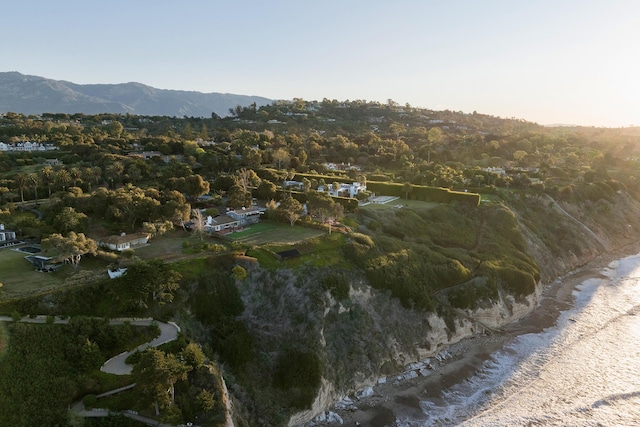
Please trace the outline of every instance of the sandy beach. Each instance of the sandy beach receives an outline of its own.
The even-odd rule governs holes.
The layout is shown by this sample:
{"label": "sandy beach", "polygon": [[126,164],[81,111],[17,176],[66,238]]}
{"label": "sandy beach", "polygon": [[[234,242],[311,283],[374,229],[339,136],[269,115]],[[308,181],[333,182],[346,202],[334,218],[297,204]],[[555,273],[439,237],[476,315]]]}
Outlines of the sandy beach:
{"label": "sandy beach", "polygon": [[466,339],[447,348],[451,357],[441,363],[432,358],[433,369],[428,375],[406,380],[397,381],[397,376],[388,377],[387,382],[373,387],[373,394],[366,397],[352,397],[353,404],[344,409],[331,409],[342,418],[345,426],[370,426],[374,427],[395,426],[397,417],[421,418],[423,414],[419,402],[425,399],[439,399],[443,391],[473,376],[490,357],[494,353],[515,337],[522,334],[539,332],[554,325],[560,313],[571,307],[575,287],[588,279],[601,276],[601,271],[612,261],[640,252],[640,245],[635,244],[609,254],[603,254],[585,266],[576,270],[547,286],[542,293],[539,304],[532,312],[502,328],[504,332],[490,335],[477,336]]}

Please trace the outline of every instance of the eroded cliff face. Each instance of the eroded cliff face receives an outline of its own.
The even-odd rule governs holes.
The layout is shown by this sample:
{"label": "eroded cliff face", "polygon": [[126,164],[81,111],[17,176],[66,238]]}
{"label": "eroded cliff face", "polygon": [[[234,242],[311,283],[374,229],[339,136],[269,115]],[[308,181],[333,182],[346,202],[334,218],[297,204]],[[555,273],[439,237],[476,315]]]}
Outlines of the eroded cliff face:
{"label": "eroded cliff face", "polygon": [[[372,323],[363,334],[353,338],[359,343],[355,348],[368,348],[372,342],[383,342],[382,347],[376,344],[371,348],[385,348],[377,357],[370,352],[366,361],[356,355],[354,359],[350,350],[332,346],[330,340],[326,346],[328,375],[336,368],[330,381],[331,387],[326,380],[311,410],[298,413],[289,420],[291,426],[307,422],[339,400],[356,391],[376,384],[380,377],[401,371],[406,366],[437,354],[449,345],[482,332],[487,328],[497,329],[527,314],[536,307],[541,293],[548,284],[591,261],[600,254],[616,250],[637,241],[640,228],[640,203],[625,193],[619,193],[614,203],[604,201],[575,205],[543,197],[527,201],[527,209],[513,208],[527,243],[527,250],[540,266],[541,278],[534,293],[523,298],[502,294],[499,299],[474,310],[457,310],[455,318],[446,319],[432,313],[419,313],[403,308],[395,301],[367,286],[364,279],[354,285],[350,292],[351,306],[347,308],[335,302],[325,316],[325,321],[335,309],[345,319],[352,310],[365,312]],[[331,329],[340,324],[344,330],[344,321],[336,320],[325,325],[325,335],[331,336]],[[539,232],[546,224],[555,226],[552,232]]]}
{"label": "eroded cliff face", "polygon": [[[358,336],[350,337],[357,343],[348,348],[339,348],[328,343],[325,348],[329,362],[326,367],[327,374],[331,379],[324,378],[322,386],[311,409],[297,413],[290,418],[288,426],[297,426],[308,422],[331,407],[334,403],[355,392],[377,384],[382,377],[404,371],[406,366],[436,356],[450,345],[480,333],[484,333],[491,329],[496,329],[528,313],[536,305],[542,286],[537,287],[535,293],[517,301],[513,296],[506,295],[487,307],[475,310],[459,311],[454,319],[445,319],[433,313],[417,313],[402,307],[395,301],[363,284],[351,290],[351,308],[347,309],[336,302],[330,311],[337,310],[345,319],[351,311],[365,310],[372,323],[367,330],[361,330]],[[371,345],[372,348],[384,349],[381,353],[375,354],[369,350],[367,357],[353,352],[353,348],[364,349]],[[330,329],[338,325],[325,324],[325,329]]]}
{"label": "eroded cliff face", "polygon": [[[348,270],[350,287],[349,298],[338,301],[320,286],[318,277],[327,272],[310,267],[294,271],[284,270],[268,271],[256,266],[251,269],[251,277],[240,288],[246,311],[242,317],[255,339],[255,345],[264,355],[263,366],[268,367],[282,348],[299,347],[309,348],[318,353],[323,361],[323,375],[321,385],[311,408],[289,416],[287,424],[292,426],[304,424],[328,409],[337,401],[379,381],[383,377],[404,371],[406,366],[436,355],[454,343],[490,329],[497,329],[528,313],[536,307],[541,293],[549,283],[594,259],[597,255],[620,248],[635,241],[640,233],[640,203],[621,192],[613,203],[602,201],[573,206],[544,196],[503,202],[514,214],[526,245],[526,253],[539,264],[541,278],[532,294],[515,297],[501,289],[497,297],[482,302],[474,309],[453,309],[439,310],[440,314],[403,307],[389,292],[371,288],[363,272]],[[268,379],[268,371],[258,373]]]}

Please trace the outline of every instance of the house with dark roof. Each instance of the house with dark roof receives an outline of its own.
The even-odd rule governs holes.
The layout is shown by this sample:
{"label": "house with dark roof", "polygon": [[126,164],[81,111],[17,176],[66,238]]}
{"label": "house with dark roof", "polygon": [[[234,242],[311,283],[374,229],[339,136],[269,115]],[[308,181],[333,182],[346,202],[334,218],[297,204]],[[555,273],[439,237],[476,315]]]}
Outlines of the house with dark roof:
{"label": "house with dark roof", "polygon": [[205,225],[205,229],[211,232],[220,233],[232,232],[236,230],[241,227],[239,220],[228,215],[218,215],[214,217],[208,216]]}
{"label": "house with dark roof", "polygon": [[234,210],[229,210],[225,214],[239,221],[240,225],[243,226],[259,222],[260,215],[263,215],[266,209],[261,207],[253,206],[249,208],[245,208]]}
{"label": "house with dark roof", "polygon": [[33,265],[37,271],[46,272],[50,272],[55,271],[63,265],[62,263],[55,262],[53,257],[49,257],[38,255],[29,255],[24,258]]}

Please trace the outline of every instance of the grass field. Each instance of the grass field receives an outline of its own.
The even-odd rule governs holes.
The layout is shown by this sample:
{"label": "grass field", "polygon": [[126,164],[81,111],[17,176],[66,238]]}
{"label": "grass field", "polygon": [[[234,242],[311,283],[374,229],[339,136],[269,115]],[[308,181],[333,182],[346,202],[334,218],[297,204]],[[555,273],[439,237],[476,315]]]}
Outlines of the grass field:
{"label": "grass field", "polygon": [[[183,251],[183,242],[199,242],[200,240],[192,234],[188,233],[181,229],[177,229],[169,232],[162,236],[150,239],[148,245],[134,249],[136,256],[146,260],[153,259],[161,259],[167,262],[177,261],[188,257]],[[204,237],[205,241],[213,243],[211,239]]]}
{"label": "grass field", "polygon": [[0,249],[0,281],[4,285],[2,289],[7,295],[30,292],[48,287],[62,284],[66,276],[65,269],[70,268],[66,266],[56,273],[43,273],[35,271],[34,267],[24,258],[27,254],[9,249]]}
{"label": "grass field", "polygon": [[[271,268],[288,267],[293,268],[305,265],[317,267],[322,267],[331,266],[345,268],[350,268],[350,264],[345,259],[343,255],[342,248],[347,238],[344,234],[338,233],[334,233],[331,235],[324,233],[323,234],[300,242],[288,244],[271,244],[258,248],[247,250],[246,255],[257,258],[263,267]],[[299,250],[300,256],[285,260],[281,260],[276,254],[282,251],[288,251],[294,249]]]}
{"label": "grass field", "polygon": [[231,240],[247,246],[256,246],[268,244],[294,244],[312,238],[326,234],[324,231],[300,226],[291,226],[287,224],[268,222],[261,222],[248,227],[243,231],[230,234],[227,237]]}
{"label": "grass field", "polygon": [[401,198],[386,204],[376,204],[372,203],[365,206],[359,208],[365,210],[369,209],[374,210],[378,210],[399,209],[395,206],[400,206],[420,209],[421,208],[432,208],[439,205],[439,203],[413,200],[407,200]]}

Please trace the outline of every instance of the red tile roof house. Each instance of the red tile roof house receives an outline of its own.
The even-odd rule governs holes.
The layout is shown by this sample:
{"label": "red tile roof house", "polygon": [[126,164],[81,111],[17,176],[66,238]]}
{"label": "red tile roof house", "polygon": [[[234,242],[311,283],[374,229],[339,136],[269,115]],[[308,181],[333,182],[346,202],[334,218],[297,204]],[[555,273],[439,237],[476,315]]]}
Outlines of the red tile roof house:
{"label": "red tile roof house", "polygon": [[123,233],[120,235],[114,235],[96,239],[99,246],[108,248],[109,249],[117,251],[123,251],[127,249],[130,249],[147,244],[151,234],[140,232],[129,234]]}

